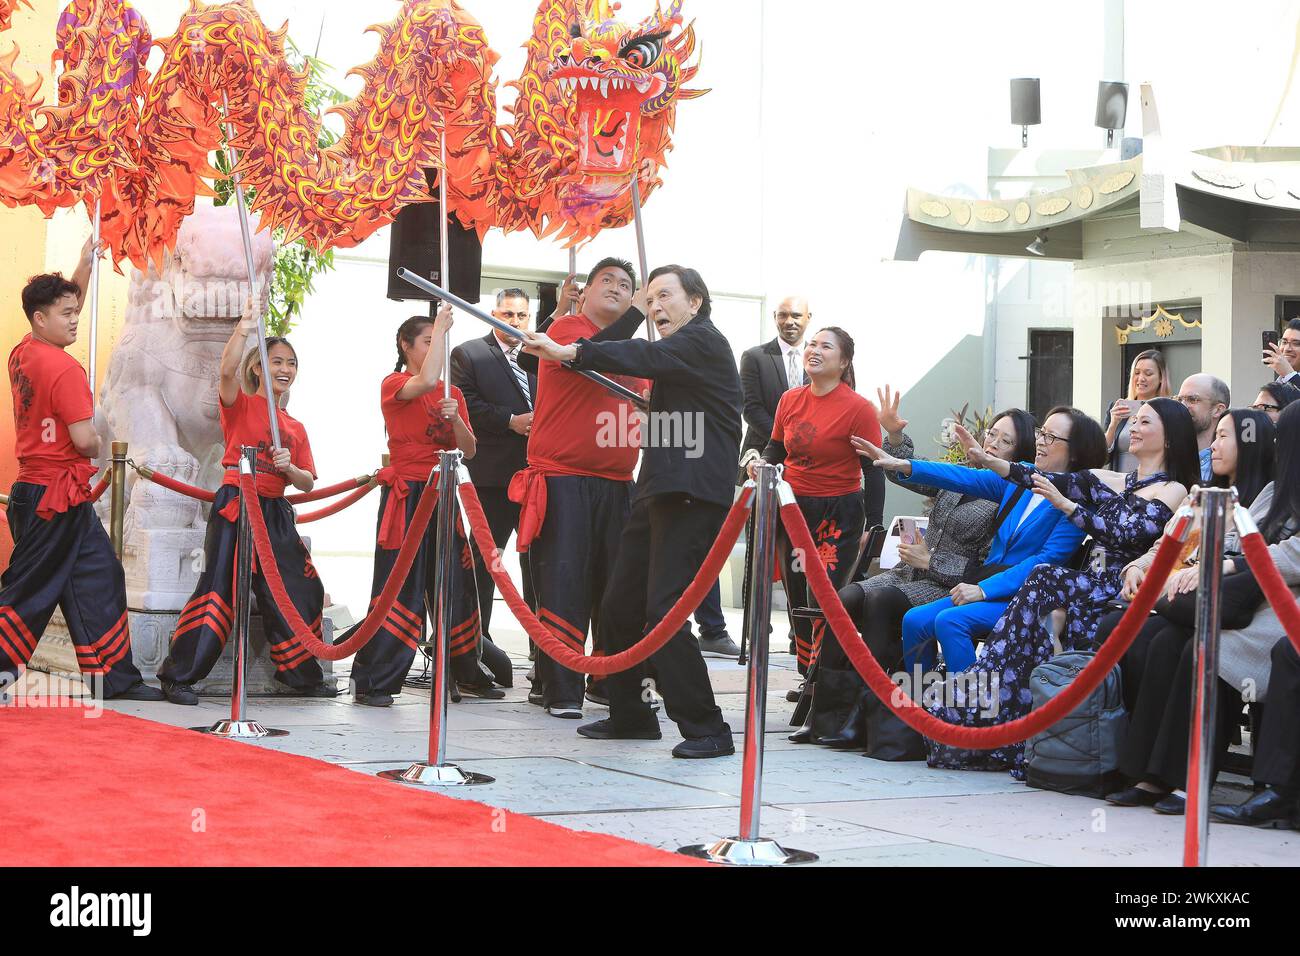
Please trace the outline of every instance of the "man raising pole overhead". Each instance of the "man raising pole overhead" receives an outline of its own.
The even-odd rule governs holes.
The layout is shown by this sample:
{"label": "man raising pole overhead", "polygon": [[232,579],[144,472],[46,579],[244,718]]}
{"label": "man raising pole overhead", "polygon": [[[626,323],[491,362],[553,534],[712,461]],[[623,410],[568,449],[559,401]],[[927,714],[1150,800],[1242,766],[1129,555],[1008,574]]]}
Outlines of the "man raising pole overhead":
{"label": "man raising pole overhead", "polygon": [[91,460],[100,456],[101,440],[94,428],[92,395],[85,369],[65,350],[77,341],[78,322],[95,251],[93,239],[87,242],[71,281],[57,273],[33,277],[22,291],[22,304],[32,329],[11,352],[8,363],[15,419],[15,452],[20,472],[9,499],[8,520],[15,544],[9,567],[0,579],[0,687],[6,686],[22,673],[57,606],[63,611],[82,673],[101,680],[105,699],[163,700],[162,692],[145,684],[132,659],[124,574],[91,501],[90,481],[96,473]]}

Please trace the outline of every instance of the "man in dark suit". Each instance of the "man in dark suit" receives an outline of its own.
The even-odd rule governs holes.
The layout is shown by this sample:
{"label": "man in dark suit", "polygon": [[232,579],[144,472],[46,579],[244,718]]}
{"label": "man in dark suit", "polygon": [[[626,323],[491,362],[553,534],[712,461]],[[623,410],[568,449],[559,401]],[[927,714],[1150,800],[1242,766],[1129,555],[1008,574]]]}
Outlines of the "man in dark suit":
{"label": "man in dark suit", "polygon": [[[514,473],[527,468],[527,447],[536,395],[536,376],[518,367],[520,341],[503,337],[495,329],[486,336],[463,343],[451,352],[451,380],[464,394],[472,428],[477,439],[477,455],[466,464],[479,494],[496,546],[503,550],[518,524],[520,506],[509,499],[506,492]],[[529,316],[528,294],[516,288],[498,292],[493,316],[517,329],[527,330]],[[489,572],[476,549],[475,566],[483,634],[488,637],[495,589]],[[533,598],[527,554],[521,554],[524,598],[532,606]]]}
{"label": "man in dark suit", "polygon": [[803,360],[804,338],[811,316],[807,299],[798,295],[782,299],[774,315],[778,338],[743,352],[740,367],[740,376],[744,398],[743,415],[747,428],[741,454],[743,459],[751,450],[760,455],[770,439],[778,402],[786,390],[805,384]]}

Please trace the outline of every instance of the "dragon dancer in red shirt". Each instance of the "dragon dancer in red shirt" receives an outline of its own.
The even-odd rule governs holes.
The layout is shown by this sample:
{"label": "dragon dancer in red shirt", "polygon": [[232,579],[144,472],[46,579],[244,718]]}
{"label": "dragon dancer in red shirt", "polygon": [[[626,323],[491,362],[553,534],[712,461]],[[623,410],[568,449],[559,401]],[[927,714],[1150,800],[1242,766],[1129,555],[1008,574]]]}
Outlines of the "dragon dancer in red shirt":
{"label": "dragon dancer in red shirt", "polygon": [[101,440],[93,425],[93,397],[85,370],[65,349],[76,342],[79,319],[94,252],[89,241],[71,281],[57,273],[33,277],[22,291],[22,304],[32,329],[12,351],[8,361],[15,419],[15,451],[20,473],[10,495],[8,522],[15,545],[9,566],[0,579],[0,702],[6,698],[5,689],[21,675],[57,607],[62,609],[82,673],[92,678],[92,690],[107,699],[160,700],[163,694],[145,684],[132,659],[124,573],[91,501],[90,482],[96,471],[91,460],[100,456]]}

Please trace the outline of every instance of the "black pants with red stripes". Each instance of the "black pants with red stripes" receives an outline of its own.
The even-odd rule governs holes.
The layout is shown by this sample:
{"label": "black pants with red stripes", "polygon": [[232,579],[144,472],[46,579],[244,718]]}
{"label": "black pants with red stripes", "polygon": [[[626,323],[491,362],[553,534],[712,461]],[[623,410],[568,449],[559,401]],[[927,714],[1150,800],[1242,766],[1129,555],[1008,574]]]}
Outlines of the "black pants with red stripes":
{"label": "black pants with red stripes", "polygon": [[[370,642],[356,654],[351,672],[356,694],[398,694],[413,663],[420,642],[426,639],[426,607],[431,614],[436,607],[435,570],[437,512],[435,512],[408,574],[386,619]],[[451,569],[452,625],[450,636],[451,676],[459,683],[481,685],[493,679],[481,666],[481,630],[471,550],[458,514]],[[390,578],[399,550],[384,549],[376,544],[370,608]],[[425,488],[425,482],[407,481],[406,524],[407,528]],[[382,520],[391,489],[383,488],[378,521]],[[348,639],[354,628],[339,640]]]}
{"label": "black pants with red stripes", "polygon": [[[835,589],[849,582],[847,576],[858,553],[865,524],[863,497],[859,491],[848,495],[832,497],[797,496],[797,502],[811,532],[818,549],[816,556],[795,555],[791,550],[782,530],[781,535],[782,580],[789,607],[816,607],[803,570],[808,560],[821,560]],[[797,617],[793,620],[799,674],[806,675],[811,661],[817,656],[821,645],[825,623],[821,619],[815,622],[805,617]]]}
{"label": "black pants with red stripes", "polygon": [[[237,488],[225,485],[217,491],[206,534],[203,567],[196,590],[181,612],[167,658],[158,672],[162,681],[189,685],[205,678],[219,659],[234,624],[234,599],[239,525],[221,516],[220,510],[239,494]],[[308,551],[297,531],[291,506],[283,497],[261,499],[262,512],[281,577],[297,612],[320,638],[324,591]],[[296,689],[312,688],[324,679],[320,664],[295,638],[279,610],[254,555],[251,593],[256,596],[278,681]]]}
{"label": "black pants with red stripes", "polygon": [[142,680],[132,659],[123,570],[113,551],[109,537],[88,501],[44,520],[35,513],[46,486],[22,482],[13,485],[7,517],[15,545],[9,565],[0,579],[0,676],[14,681],[26,667],[56,607],[61,608],[74,644],[81,673],[101,679],[104,697],[114,696]]}
{"label": "black pants with red stripes", "polygon": [[[601,634],[600,605],[631,508],[632,483],[589,476],[547,476],[547,501],[545,519],[540,533],[530,547],[529,558],[538,617],[554,635],[580,654],[585,652],[587,631],[590,625],[594,655],[603,653],[606,643]],[[584,676],[555,662],[539,648],[536,661],[537,675],[545,706],[565,705],[580,707],[585,697]]]}

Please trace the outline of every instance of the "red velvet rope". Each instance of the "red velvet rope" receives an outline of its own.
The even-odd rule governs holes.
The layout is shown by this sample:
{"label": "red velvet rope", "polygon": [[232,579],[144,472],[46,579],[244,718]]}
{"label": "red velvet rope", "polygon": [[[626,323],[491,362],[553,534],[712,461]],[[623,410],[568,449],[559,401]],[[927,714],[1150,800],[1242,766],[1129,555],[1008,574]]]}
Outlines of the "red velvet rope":
{"label": "red velvet rope", "polygon": [[475,488],[469,483],[462,483],[460,487],[465,512],[480,553],[504,599],[518,621],[541,650],[558,663],[574,671],[595,676],[606,676],[627,670],[647,660],[677,634],[687,619],[698,607],[720,574],[748,518],[748,503],[753,491],[747,490],[732,507],[715,542],[705,559],[696,578],[657,626],[632,647],[611,656],[587,656],[576,652],[559,640],[529,609],[503,567],[500,552],[495,546],[488,522]]}
{"label": "red velvet rope", "polygon": [[137,472],[144,478],[172,491],[191,498],[209,503],[215,501],[215,493],[179,481],[165,474],[150,470],[148,474],[137,468]]}
{"label": "red velvet rope", "polygon": [[[147,474],[137,466],[137,472],[146,479],[175,492],[194,499],[210,503],[214,501],[216,493],[184,483],[163,473],[151,470]],[[287,500],[292,504],[303,504],[325,499],[362,486],[362,482],[366,482],[365,489],[374,488],[374,481],[368,476],[362,480],[356,478],[309,492],[287,496]],[[359,500],[365,495],[357,495],[352,501]],[[319,517],[326,517],[326,513],[321,513]]]}
{"label": "red velvet rope", "polygon": [[313,512],[296,516],[295,521],[299,524],[310,523],[338,513],[342,511],[361,500],[378,486],[374,483],[368,483],[363,487],[335,503],[331,505]]}
{"label": "red velvet rope", "polygon": [[89,501],[92,503],[98,502],[112,485],[112,470],[106,472],[103,478],[91,489]]}
{"label": "red velvet rope", "polygon": [[1260,533],[1256,532],[1241,536],[1243,552],[1266,598],[1276,614],[1293,646],[1300,653],[1300,608],[1268,552],[1267,545]]}
{"label": "red velvet rope", "polygon": [[[375,483],[372,476],[367,476],[363,478],[355,478],[308,492],[285,496],[291,504],[305,504],[331,497],[362,487],[373,488]],[[362,495],[353,500],[359,500]]]}
{"label": "red velvet rope", "polygon": [[[1182,548],[1182,543],[1166,535],[1132,604],[1099,652],[1065,691],[1024,717],[995,726],[974,728],[952,725],[931,715],[892,681],[863,642],[820,561],[806,561],[805,574],[826,620],[855,669],[875,694],[899,718],[926,737],[954,747],[969,749],[991,749],[1023,741],[1045,730],[1071,713],[1103,680],[1127,650],[1158,599],[1165,581]],[[781,507],[782,520],[793,547],[815,556],[817,548],[797,503]]]}
{"label": "red velvet rope", "polygon": [[351,638],[339,644],[327,645],[316,636],[297,611],[288,594],[278,568],[252,476],[240,475],[241,493],[250,522],[254,544],[261,568],[276,604],[298,643],[311,654],[323,660],[337,661],[356,653],[372,639],[387,616],[409,573],[435,508],[438,496],[436,485],[428,485],[422,494],[408,527],[406,536],[389,577],[370,612]]}

